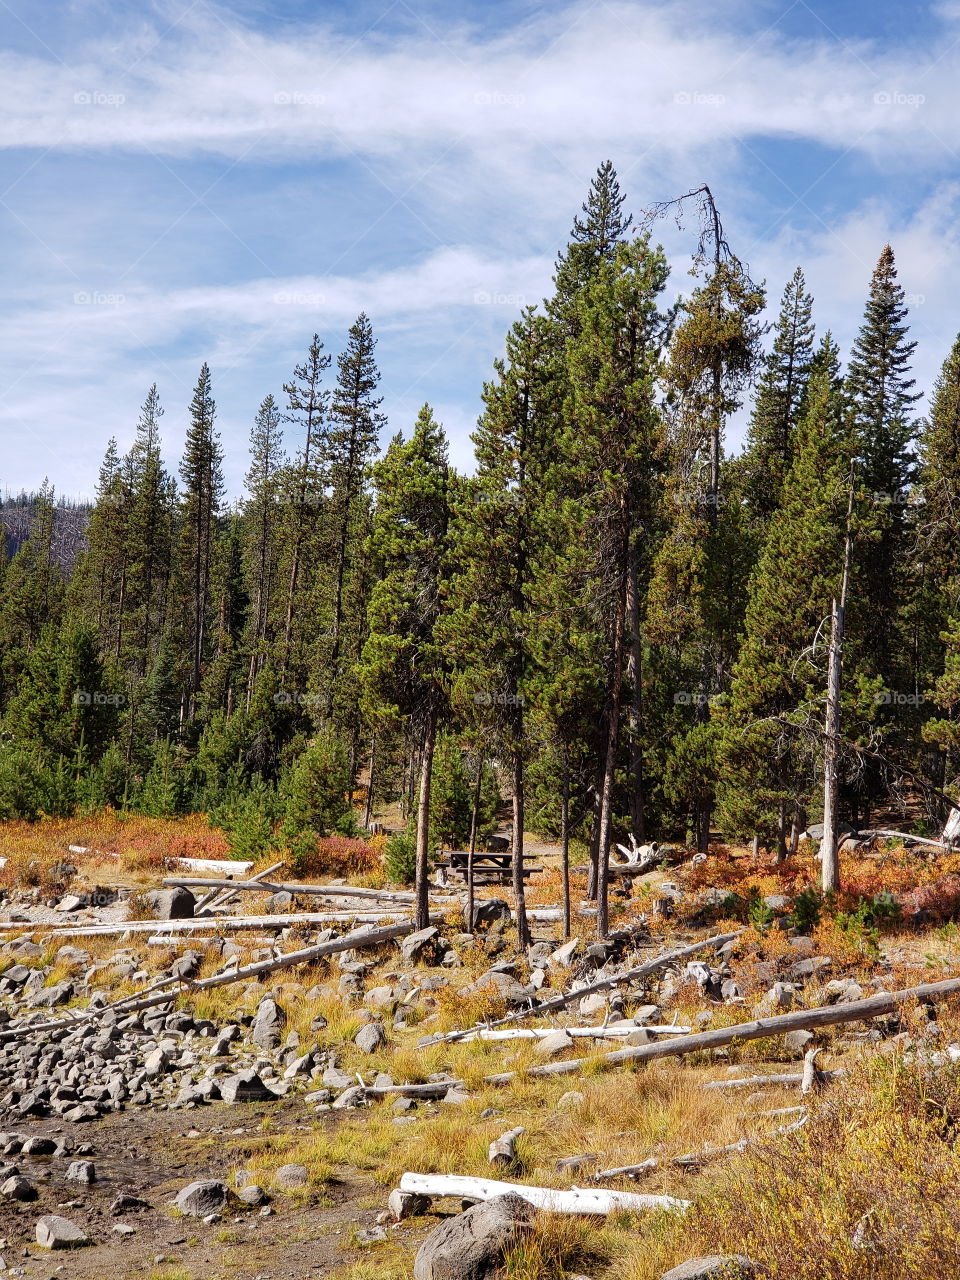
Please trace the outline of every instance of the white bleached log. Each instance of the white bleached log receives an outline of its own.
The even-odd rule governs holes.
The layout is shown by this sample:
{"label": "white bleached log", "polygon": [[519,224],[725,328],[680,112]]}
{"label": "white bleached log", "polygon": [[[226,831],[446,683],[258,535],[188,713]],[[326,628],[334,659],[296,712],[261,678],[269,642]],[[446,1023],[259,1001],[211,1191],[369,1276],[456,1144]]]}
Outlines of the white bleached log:
{"label": "white bleached log", "polygon": [[[216,909],[221,909],[236,897],[238,891],[236,887],[232,887],[224,895],[218,885],[197,902],[195,909],[195,914],[199,914],[202,909],[211,908],[216,904]],[[249,880],[241,883],[253,885],[280,869],[285,865],[284,859],[251,876]],[[235,885],[233,881],[227,881],[220,884],[225,883],[229,886]]]}
{"label": "white bleached log", "polygon": [[574,1187],[568,1190],[557,1190],[456,1175],[424,1175],[408,1172],[401,1177],[400,1189],[434,1198],[448,1196],[477,1201],[486,1200],[509,1193],[515,1194],[536,1207],[553,1213],[603,1215],[619,1210],[634,1211],[667,1210],[686,1212],[691,1202],[669,1196],[602,1190],[590,1190]]}
{"label": "white bleached log", "polygon": [[255,865],[252,861],[201,859],[185,857],[173,857],[166,860],[168,864],[180,867],[197,875],[214,875],[226,877],[249,875]]}
{"label": "white bleached log", "polygon": [[512,1028],[485,1030],[476,1031],[460,1037],[459,1043],[466,1043],[477,1040],[497,1042],[515,1040],[543,1039],[562,1031],[573,1038],[617,1039],[624,1038],[634,1031],[644,1030],[653,1034],[668,1035],[690,1034],[693,1028],[681,1026],[633,1026],[560,1027],[540,1029]]}
{"label": "white bleached log", "polygon": [[166,934],[194,933],[203,930],[231,931],[238,930],[279,929],[297,925],[322,925],[338,923],[367,923],[390,922],[402,918],[399,912],[352,912],[308,913],[239,917],[215,917],[209,916],[163,921],[131,921],[107,924],[87,924],[79,923],[75,926],[61,925],[54,927],[41,923],[33,923],[29,928],[31,932],[41,933],[46,937],[88,937],[121,935],[125,933],[148,933],[154,936]]}
{"label": "white bleached log", "polygon": [[[803,1077],[801,1073],[785,1073],[773,1075],[742,1077],[725,1080],[710,1081],[703,1084],[702,1088],[709,1091],[720,1090],[756,1089],[773,1087],[794,1088],[801,1085]],[[842,1068],[828,1071],[821,1071],[819,1074],[824,1081],[841,1077],[847,1073]]]}
{"label": "white bleached log", "polygon": [[266,870],[258,876],[244,881],[233,881],[217,877],[168,876],[163,879],[163,885],[193,888],[225,888],[237,894],[247,891],[272,893],[285,891],[298,895],[312,895],[335,898],[340,897],[385,901],[411,906],[414,902],[414,894],[359,887],[273,881],[265,877],[277,867]]}

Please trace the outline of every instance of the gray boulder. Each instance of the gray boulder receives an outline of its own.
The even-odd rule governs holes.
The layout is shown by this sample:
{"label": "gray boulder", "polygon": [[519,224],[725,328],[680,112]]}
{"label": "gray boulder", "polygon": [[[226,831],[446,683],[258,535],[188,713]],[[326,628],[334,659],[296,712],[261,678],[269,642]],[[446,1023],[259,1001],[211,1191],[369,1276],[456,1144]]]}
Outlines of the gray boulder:
{"label": "gray boulder", "polygon": [[382,1025],[376,1022],[372,1022],[362,1027],[355,1038],[355,1044],[365,1053],[372,1054],[377,1052],[384,1047],[387,1042],[387,1038]]}
{"label": "gray boulder", "polygon": [[21,1175],[13,1175],[5,1180],[0,1187],[0,1196],[7,1199],[21,1201],[27,1201],[36,1199],[38,1193],[31,1183]]}
{"label": "gray boulder", "polygon": [[65,980],[44,988],[33,997],[32,1004],[37,1007],[55,1007],[66,1003],[73,997],[74,988],[72,983]]}
{"label": "gray boulder", "polygon": [[415,1280],[485,1280],[501,1270],[506,1249],[532,1229],[537,1210],[513,1192],[478,1204],[442,1223],[429,1234],[417,1253],[413,1272]]}
{"label": "gray boulder", "polygon": [[758,1265],[744,1255],[712,1255],[690,1260],[662,1274],[662,1280],[750,1280],[758,1274]]}
{"label": "gray boulder", "polygon": [[278,1168],[273,1177],[273,1185],[283,1190],[292,1190],[307,1186],[309,1182],[309,1173],[305,1166],[298,1164],[287,1164]]}
{"label": "gray boulder", "polygon": [[437,940],[439,936],[439,929],[433,925],[425,929],[412,933],[399,941],[400,950],[405,960],[409,963],[427,962],[436,958],[437,952]]}
{"label": "gray boulder", "polygon": [[176,919],[193,918],[196,899],[188,888],[181,886],[167,889],[147,891],[143,896],[144,901],[157,919]]}
{"label": "gray boulder", "polygon": [[509,926],[512,917],[509,905],[503,900],[494,898],[484,901],[475,903],[472,923],[467,921],[468,932],[472,932],[478,928],[490,928],[496,925]]}
{"label": "gray boulder", "polygon": [[96,1181],[96,1171],[93,1163],[86,1160],[71,1161],[66,1174],[67,1180],[74,1181],[89,1185]]}
{"label": "gray boulder", "polygon": [[286,1023],[286,1017],[284,1012],[273,998],[267,997],[260,1002],[252,1030],[251,1036],[255,1044],[264,1049],[273,1049],[279,1046],[281,1039],[281,1031]]}
{"label": "gray boulder", "polygon": [[266,1101],[274,1099],[276,1095],[265,1084],[255,1069],[251,1068],[221,1080],[219,1086],[221,1097],[224,1102],[232,1104],[237,1103]]}
{"label": "gray boulder", "polygon": [[220,1213],[226,1208],[229,1196],[228,1188],[224,1183],[216,1180],[200,1180],[192,1183],[181,1189],[174,1202],[176,1207],[184,1216],[202,1218],[212,1213]]}
{"label": "gray boulder", "polygon": [[50,1250],[75,1248],[88,1244],[89,1239],[83,1230],[70,1220],[56,1215],[45,1215],[38,1220],[35,1231],[37,1243]]}

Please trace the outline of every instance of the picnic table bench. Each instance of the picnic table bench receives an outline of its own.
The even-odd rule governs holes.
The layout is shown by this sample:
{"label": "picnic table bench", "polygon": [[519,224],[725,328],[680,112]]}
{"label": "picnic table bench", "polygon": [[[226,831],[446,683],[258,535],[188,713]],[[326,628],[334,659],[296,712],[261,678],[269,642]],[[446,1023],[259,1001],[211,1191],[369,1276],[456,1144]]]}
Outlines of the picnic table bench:
{"label": "picnic table bench", "polygon": [[[475,885],[486,884],[508,884],[512,882],[513,870],[513,854],[508,851],[477,851],[473,856],[473,876]],[[434,864],[445,880],[448,871],[456,878],[466,882],[469,858],[469,851],[447,850]],[[529,865],[531,858],[525,854],[524,859],[523,875],[525,881],[532,875],[542,872],[542,867]]]}

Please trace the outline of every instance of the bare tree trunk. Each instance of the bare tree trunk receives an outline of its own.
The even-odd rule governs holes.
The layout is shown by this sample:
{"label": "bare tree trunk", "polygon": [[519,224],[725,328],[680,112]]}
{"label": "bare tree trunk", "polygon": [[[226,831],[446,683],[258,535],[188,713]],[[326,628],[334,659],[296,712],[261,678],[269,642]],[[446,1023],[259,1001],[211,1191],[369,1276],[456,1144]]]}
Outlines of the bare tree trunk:
{"label": "bare tree trunk", "polygon": [[780,800],[778,808],[777,835],[777,850],[775,862],[780,863],[786,860],[788,853],[786,838],[786,801]]}
{"label": "bare tree trunk", "polygon": [[526,948],[530,943],[529,926],[526,913],[523,847],[524,809],[524,764],[522,754],[519,749],[514,751],[513,774],[513,830],[512,843],[513,887],[515,899],[516,920],[519,948]]}
{"label": "bare tree trunk", "polygon": [[627,651],[627,679],[630,689],[628,712],[630,798],[630,808],[633,831],[638,841],[645,841],[644,791],[642,733],[642,652],[638,573],[635,546],[631,545],[627,579],[627,616],[629,628],[629,643]]}
{"label": "bare tree trunk", "polygon": [[561,862],[562,884],[563,934],[566,940],[571,936],[571,913],[570,890],[569,858],[569,763],[565,751],[563,785],[561,800]]}
{"label": "bare tree trunk", "polygon": [[368,830],[371,824],[373,807],[373,800],[376,754],[376,739],[374,735],[371,740],[367,794],[364,816],[364,828]]}
{"label": "bare tree trunk", "polygon": [[597,896],[600,829],[601,796],[602,788],[602,772],[598,776],[594,795],[591,831],[590,856],[586,897],[586,901],[595,901]]}
{"label": "bare tree trunk", "polygon": [[844,562],[840,598],[833,600],[824,741],[824,828],[821,846],[821,885],[824,893],[836,893],[840,887],[839,865],[836,832],[839,783],[837,765],[837,748],[840,725],[840,704],[843,636],[852,544],[851,527],[854,491],[851,471],[844,552]]}
{"label": "bare tree trunk", "polygon": [[608,908],[609,868],[609,850],[611,834],[613,790],[619,735],[619,726],[622,696],[625,610],[625,582],[621,582],[616,605],[611,651],[610,687],[608,701],[608,712],[597,857],[597,937],[603,940],[609,932]]}
{"label": "bare tree trunk", "polygon": [[472,932],[474,927],[474,859],[476,851],[480,805],[481,801],[483,772],[485,760],[484,754],[480,752],[478,759],[477,773],[475,785],[471,818],[467,865],[467,894],[466,927],[468,932]]}
{"label": "bare tree trunk", "polygon": [[429,826],[432,772],[436,733],[437,714],[435,708],[430,708],[422,750],[416,832],[416,872],[415,883],[416,905],[416,929],[420,930],[429,927]]}

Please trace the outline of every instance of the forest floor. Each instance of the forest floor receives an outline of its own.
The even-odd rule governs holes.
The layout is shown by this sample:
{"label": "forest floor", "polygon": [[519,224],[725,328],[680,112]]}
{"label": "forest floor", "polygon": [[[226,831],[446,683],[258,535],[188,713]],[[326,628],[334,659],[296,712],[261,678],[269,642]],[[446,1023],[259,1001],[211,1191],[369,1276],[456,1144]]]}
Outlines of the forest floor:
{"label": "forest floor", "polygon": [[[466,1096],[401,1108],[389,1100],[341,1111],[306,1101],[310,1080],[270,1103],[132,1106],[83,1124],[0,1115],[0,1128],[87,1145],[98,1179],[88,1187],[65,1182],[62,1158],[9,1156],[36,1187],[38,1200],[0,1202],[0,1255],[11,1276],[166,1280],[300,1280],[321,1275],[342,1280],[400,1280],[411,1275],[417,1245],[459,1201],[435,1201],[428,1214],[399,1223],[385,1219],[386,1198],[404,1172],[465,1174],[557,1188],[583,1185],[595,1169],[657,1160],[657,1168],[603,1185],[689,1199],[689,1214],[611,1214],[604,1220],[543,1215],[533,1241],[509,1260],[511,1280],[558,1280],[573,1272],[599,1280],[657,1280],[667,1268],[702,1253],[743,1252],[790,1280],[884,1280],[960,1273],[960,1021],[954,1008],[915,1005],[892,1017],[818,1031],[819,1066],[848,1073],[804,1099],[793,1085],[706,1090],[704,1084],[799,1071],[804,1049],[771,1037],[685,1057],[603,1071],[609,1041],[578,1039],[566,1056],[586,1059],[575,1074],[535,1079],[526,1070],[542,1060],[531,1041],[419,1044],[423,1036],[465,1027],[507,1011],[498,994],[466,990],[495,964],[514,961],[513,976],[525,983],[536,967],[516,950],[512,935],[467,941],[452,913],[445,928],[457,962],[407,965],[395,946],[356,956],[369,964],[353,994],[343,993],[338,957],[250,984],[177,1000],[221,1025],[272,993],[288,1011],[288,1025],[351,1076],[387,1072],[395,1082],[418,1082],[442,1072],[465,1082]],[[777,998],[801,1008],[960,975],[960,860],[892,850],[848,860],[842,897],[816,906],[807,889],[817,872],[810,849],[780,867],[738,849],[717,848],[706,862],[652,872],[614,900],[614,926],[633,928],[625,965],[724,930],[745,930],[724,957],[698,956],[738,986],[729,999],[703,989],[683,963],[623,992],[623,1003],[522,1022],[523,1027],[591,1026],[657,1005],[656,1020],[711,1030],[782,1010],[769,1002],[777,982],[793,989]],[[54,900],[55,865],[68,856],[78,872],[71,888],[111,883],[138,890],[160,883],[166,856],[223,857],[222,838],[197,817],[180,823],[104,818],[0,827],[8,908],[31,912]],[[213,1223],[179,1217],[170,1205],[180,1187],[210,1177],[234,1186],[242,1169],[269,1191],[268,1213],[235,1203]],[[75,940],[98,963],[122,948],[153,976],[162,975],[184,946],[148,947],[145,935]],[[585,955],[594,920],[578,913],[585,883],[579,878],[574,922],[582,943],[570,968],[545,966],[545,995],[589,980],[597,965]],[[42,1213],[61,1213],[83,1226],[92,1244],[73,1253],[48,1253],[34,1242],[33,1225]],[[557,906],[560,885],[552,847],[531,841],[547,868],[529,889],[529,906]],[[404,999],[417,1005],[397,1025],[377,1009],[374,993],[412,979]],[[487,1144],[518,1125],[524,1129],[511,1170],[492,1170]],[[374,1056],[363,1053],[354,1039],[375,1009],[388,1041]],[[272,1185],[278,1167],[300,1163],[310,1172],[307,1186],[287,1193]],[[150,1209],[117,1216],[109,1208],[120,1191],[143,1198]],[[110,998],[129,992],[130,982],[100,971],[94,984]],[[558,946],[558,924],[536,923],[533,940]],[[671,916],[654,914],[665,884],[676,885]],[[225,933],[247,953],[263,947],[264,937]],[[777,1134],[802,1105],[809,1122],[791,1134]],[[58,979],[57,941],[48,943],[48,983]],[[283,951],[304,944],[302,930],[286,939],[268,935]],[[245,912],[265,913],[265,897],[244,895]],[[486,1075],[516,1071],[508,1085],[490,1084]],[[743,1152],[714,1154],[746,1137],[752,1141]],[[813,958],[817,975],[800,976],[797,962]],[[0,971],[17,958],[0,942]],[[43,942],[44,926],[15,931]],[[201,977],[214,971],[218,956],[204,957]],[[578,1171],[556,1162],[585,1155]],[[69,844],[95,852],[67,855]],[[383,883],[374,870],[358,880]],[[311,1032],[317,1012],[327,1025]]]}

